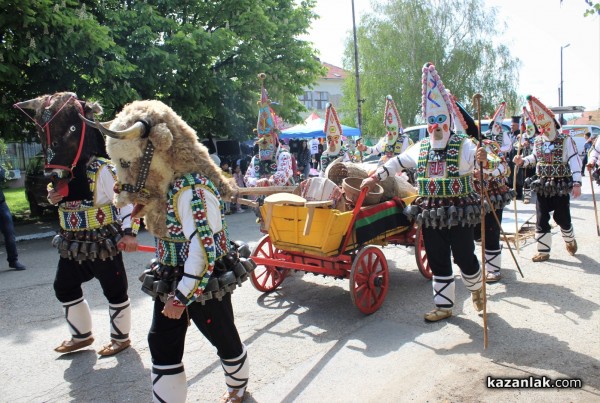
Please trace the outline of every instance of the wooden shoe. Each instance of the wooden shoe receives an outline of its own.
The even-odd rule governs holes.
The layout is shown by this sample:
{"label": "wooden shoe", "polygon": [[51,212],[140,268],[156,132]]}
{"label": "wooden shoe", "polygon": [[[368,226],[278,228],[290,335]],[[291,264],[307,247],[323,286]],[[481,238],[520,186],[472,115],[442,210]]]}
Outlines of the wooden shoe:
{"label": "wooden shoe", "polygon": [[102,356],[111,356],[117,354],[130,346],[131,342],[130,340],[121,341],[117,341],[111,338],[111,342],[103,346],[101,350],[98,351],[98,354]]}
{"label": "wooden shoe", "polygon": [[574,240],[571,242],[566,243],[566,248],[568,252],[571,256],[574,256],[577,251],[578,248],[576,240]]}
{"label": "wooden shoe", "polygon": [[533,256],[532,261],[535,262],[541,262],[549,260],[550,256],[549,254],[545,253],[537,253],[537,254]]}
{"label": "wooden shoe", "polygon": [[431,311],[425,314],[423,319],[427,322],[435,322],[448,318],[452,316],[452,309],[436,308]]}
{"label": "wooden shoe", "polygon": [[480,289],[476,291],[472,292],[471,293],[472,301],[473,303],[474,309],[478,312],[482,311],[484,307],[483,294],[483,288]]}
{"label": "wooden shoe", "polygon": [[90,345],[94,342],[94,337],[89,338],[84,340],[77,340],[73,339],[63,341],[59,346],[54,349],[57,353],[66,353],[75,351],[86,347]]}
{"label": "wooden shoe", "polygon": [[242,403],[244,398],[245,392],[240,396],[238,395],[240,391],[240,389],[232,389],[231,392],[227,391],[222,395],[219,401],[219,403]]}

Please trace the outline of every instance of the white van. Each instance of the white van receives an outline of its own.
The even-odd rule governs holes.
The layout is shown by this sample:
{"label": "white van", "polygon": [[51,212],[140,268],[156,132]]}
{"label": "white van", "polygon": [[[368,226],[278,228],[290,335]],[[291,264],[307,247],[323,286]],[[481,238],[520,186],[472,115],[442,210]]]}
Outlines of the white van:
{"label": "white van", "polygon": [[584,135],[589,132],[591,135],[591,139],[599,135],[600,135],[600,126],[590,125],[563,125],[561,131],[562,133],[569,134],[573,139],[577,147],[577,150],[581,158],[583,158],[584,152],[584,145],[586,141]]}

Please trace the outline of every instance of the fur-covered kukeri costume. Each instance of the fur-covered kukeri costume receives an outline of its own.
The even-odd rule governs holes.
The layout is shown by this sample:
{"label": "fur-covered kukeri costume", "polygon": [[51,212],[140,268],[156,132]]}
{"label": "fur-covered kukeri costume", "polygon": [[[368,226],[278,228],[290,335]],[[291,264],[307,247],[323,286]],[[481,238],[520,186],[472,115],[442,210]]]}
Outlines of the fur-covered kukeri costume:
{"label": "fur-covered kukeri costume", "polygon": [[113,204],[113,189],[116,179],[115,168],[107,158],[103,136],[78,116],[90,117],[103,111],[99,105],[79,100],[74,93],[65,92],[40,97],[16,104],[19,109],[31,109],[35,111],[34,121],[38,127],[46,161],[45,169],[52,172],[52,181],[48,189],[50,193],[57,192],[63,197],[58,204],[60,231],[53,240],[53,246],[57,247],[60,255],[54,286],[57,298],[63,305],[65,316],[72,338],[54,349],[60,353],[72,352],[93,343],[91,314],[81,288],[82,283],[97,278],[109,303],[111,341],[98,352],[102,355],[114,355],[130,345],[131,310],[128,295],[127,277],[121,254],[118,247],[124,236],[135,236],[139,227],[139,220],[131,220],[132,206],[123,204],[119,210]]}
{"label": "fur-covered kukeri costume", "polygon": [[110,137],[107,143],[108,152],[118,164],[119,192],[116,197],[117,204],[134,203],[134,215],[144,218],[148,229],[156,238],[156,258],[145,273],[143,289],[155,298],[153,319],[148,338],[153,363],[152,374],[153,401],[184,402],[186,397],[186,378],[182,361],[186,334],[189,320],[193,321],[197,327],[217,349],[224,370],[227,389],[222,401],[242,401],[249,374],[249,367],[246,350],[235,326],[230,292],[246,278],[253,267],[250,261],[240,258],[241,246],[234,246],[229,237],[224,217],[224,201],[233,191],[231,185],[211,159],[206,148],[197,139],[196,134],[171,108],[159,101],[138,101],[127,105],[104,132]]}
{"label": "fur-covered kukeri costume", "polygon": [[291,183],[293,177],[292,160],[291,154],[285,147],[281,146],[278,137],[278,131],[275,120],[275,113],[270,106],[267,91],[264,86],[265,75],[262,73],[258,76],[261,81],[261,99],[258,103],[259,107],[257,130],[258,139],[256,143],[259,148],[259,154],[254,156],[251,161],[244,177],[244,181],[247,187],[266,186],[285,186]]}
{"label": "fur-covered kukeri costume", "polygon": [[530,182],[531,190],[537,193],[536,208],[536,237],[538,254],[533,257],[533,261],[544,261],[549,259],[552,241],[550,222],[550,213],[554,210],[553,217],[559,226],[568,251],[572,256],[577,251],[577,247],[570,212],[570,194],[574,186],[581,187],[581,160],[577,152],[576,145],[571,137],[559,132],[560,124],[556,121],[553,113],[537,97],[527,96],[533,119],[540,133],[534,140],[532,154],[523,158],[523,167],[536,165],[536,178]]}
{"label": "fur-covered kukeri costume", "polygon": [[386,128],[386,135],[380,139],[375,146],[366,146],[365,154],[383,154],[377,165],[383,165],[388,160],[393,157],[399,155],[409,147],[413,145],[412,140],[404,133],[402,123],[398,111],[391,95],[386,96],[386,103],[384,117],[384,124]]}
{"label": "fur-covered kukeri costume", "polygon": [[343,133],[341,125],[335,109],[332,104],[327,104],[326,109],[324,132],[326,136],[327,148],[321,155],[319,177],[325,177],[327,168],[330,165],[335,161],[338,162],[347,162],[351,160],[345,147],[342,146],[342,137]]}
{"label": "fur-covered kukeri costume", "polygon": [[390,160],[376,171],[374,178],[381,181],[405,168],[416,167],[419,199],[412,205],[405,208],[405,214],[412,219],[416,219],[422,229],[426,251],[433,274],[433,289],[435,309],[425,315],[425,321],[437,321],[451,316],[455,298],[455,287],[452,266],[453,261],[457,264],[461,271],[463,281],[472,294],[474,305],[477,310],[482,310],[481,272],[478,260],[474,253],[473,226],[480,222],[480,199],[474,189],[473,180],[473,171],[475,166],[476,144],[466,135],[453,133],[453,111],[455,107],[434,66],[428,62],[423,68],[423,115],[428,124],[429,136],[416,144],[400,155]]}

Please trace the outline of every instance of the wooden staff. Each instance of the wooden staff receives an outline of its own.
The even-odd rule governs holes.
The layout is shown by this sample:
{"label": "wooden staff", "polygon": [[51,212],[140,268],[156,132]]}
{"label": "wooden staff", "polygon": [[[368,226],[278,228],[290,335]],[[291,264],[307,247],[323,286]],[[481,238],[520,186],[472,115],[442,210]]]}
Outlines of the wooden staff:
{"label": "wooden staff", "polygon": [[[496,222],[498,224],[500,231],[503,236],[504,240],[505,241],[518,270],[522,277],[523,278],[525,278],[523,274],[516,258],[514,255],[507,236],[503,229],[500,221],[497,215],[495,210],[492,208],[492,212]],[[488,190],[484,190],[485,194],[487,200],[489,205],[491,206],[492,204],[487,191]]]}
{"label": "wooden staff", "polygon": [[[486,283],[486,278],[483,274],[485,271],[485,199],[484,192],[483,169],[483,163],[479,161],[479,175],[480,187],[481,209],[481,246],[482,278],[483,302],[483,316],[484,338],[484,349],[487,349],[488,342],[487,321],[487,312]],[[482,94],[475,94],[473,97],[473,102],[477,109],[478,127],[478,148],[482,148],[481,119],[481,104]]]}
{"label": "wooden staff", "polygon": [[600,229],[598,215],[595,196],[594,185],[592,177],[592,172],[591,168],[588,168],[588,175],[590,180],[591,188],[592,195],[594,208],[596,225],[597,231],[597,235],[600,236]]}
{"label": "wooden staff", "polygon": [[[517,196],[516,185],[517,177],[519,170],[519,165],[515,164],[514,163],[513,184],[513,201],[515,220],[515,246],[518,254],[520,254],[519,235],[518,221],[517,208]],[[517,155],[520,156],[522,143],[522,139],[523,133],[521,133],[521,138],[517,138],[518,142]],[[523,118],[526,119],[525,115]]]}

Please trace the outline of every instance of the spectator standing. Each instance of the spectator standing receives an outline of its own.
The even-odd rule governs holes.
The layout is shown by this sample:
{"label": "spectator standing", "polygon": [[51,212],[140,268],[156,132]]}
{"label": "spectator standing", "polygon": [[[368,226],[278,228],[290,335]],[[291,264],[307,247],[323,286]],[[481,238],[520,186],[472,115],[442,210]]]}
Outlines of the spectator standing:
{"label": "spectator standing", "polygon": [[[0,186],[0,230],[4,237],[8,263],[9,263],[9,267],[19,271],[25,270],[27,267],[18,261],[18,254],[16,244],[15,230],[11,212],[6,202],[2,188]],[[0,165],[0,184],[5,183],[5,169]]]}
{"label": "spectator standing", "polygon": [[308,145],[310,150],[311,159],[313,163],[313,168],[317,169],[319,167],[317,166],[319,159],[319,155],[318,157],[320,143],[318,139],[313,137],[310,141]]}
{"label": "spectator standing", "polygon": [[[588,157],[589,151],[591,148],[593,144],[590,132],[586,132],[584,136],[586,140],[585,144],[584,145],[584,153],[582,161],[582,166],[586,166],[588,161]],[[585,176],[585,169],[582,169],[582,176]]]}
{"label": "spectator standing", "polygon": [[[227,179],[233,178],[233,176],[231,172],[231,168],[229,166],[229,162],[226,160],[221,160],[221,164],[220,164],[222,172],[224,177],[229,178]],[[226,216],[231,214],[231,202],[227,201],[224,201],[225,208],[225,212]]]}
{"label": "spectator standing", "polygon": [[303,174],[305,179],[309,179],[310,175],[311,163],[311,152],[308,147],[307,140],[302,141],[298,155],[298,168]]}
{"label": "spectator standing", "polygon": [[[245,187],[244,178],[244,174],[243,174],[241,169],[241,165],[237,164],[234,168],[233,177],[237,186],[241,188]],[[238,203],[235,206],[235,211],[239,213],[243,212],[242,205]]]}

